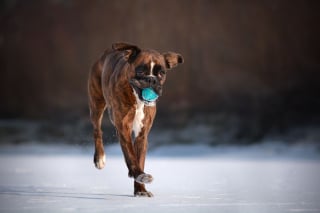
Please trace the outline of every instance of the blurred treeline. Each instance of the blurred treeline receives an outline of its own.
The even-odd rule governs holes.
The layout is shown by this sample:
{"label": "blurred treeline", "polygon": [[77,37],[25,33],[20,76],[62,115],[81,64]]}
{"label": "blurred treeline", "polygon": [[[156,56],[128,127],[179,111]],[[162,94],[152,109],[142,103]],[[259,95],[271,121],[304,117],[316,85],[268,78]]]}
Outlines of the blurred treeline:
{"label": "blurred treeline", "polygon": [[[151,48],[163,52],[170,50],[181,53],[185,59],[185,63],[169,73],[163,97],[159,101],[156,128],[186,127],[190,124],[205,124],[222,131],[215,131],[215,135],[232,133],[235,139],[258,140],[270,133],[285,134],[289,128],[298,128],[302,126],[319,126],[320,118],[320,9],[318,1],[284,0],[279,1],[225,0],[163,0],[159,1],[139,0],[40,0],[18,1],[4,0],[0,2],[0,68],[1,72],[0,91],[0,116],[3,121],[1,135],[5,135],[7,130],[6,121],[15,120],[35,120],[55,123],[49,132],[56,131],[64,122],[69,122],[68,129],[75,129],[79,121],[84,122],[85,129],[89,131],[86,82],[90,67],[103,51],[117,41],[127,41],[138,45],[143,48]],[[64,136],[69,131],[63,130],[60,135]]]}

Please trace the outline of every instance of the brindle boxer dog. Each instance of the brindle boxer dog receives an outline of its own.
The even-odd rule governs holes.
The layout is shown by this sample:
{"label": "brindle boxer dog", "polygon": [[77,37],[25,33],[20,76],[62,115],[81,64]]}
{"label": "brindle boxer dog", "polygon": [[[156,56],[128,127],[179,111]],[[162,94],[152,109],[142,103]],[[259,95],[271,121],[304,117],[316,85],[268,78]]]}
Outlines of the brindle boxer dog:
{"label": "brindle boxer dog", "polygon": [[164,82],[165,83],[167,71],[175,67],[179,64],[183,63],[183,58],[180,54],[172,52],[168,52],[161,54],[154,50],[143,50],[134,45],[123,43],[114,43],[111,50],[106,50],[102,56],[94,64],[89,75],[88,86],[90,114],[91,121],[93,125],[95,146],[94,161],[96,168],[101,169],[105,166],[105,153],[102,138],[101,123],[104,111],[108,109],[110,119],[117,131],[121,147],[129,173],[129,177],[134,177],[134,196],[140,196],[153,197],[152,193],[147,191],[144,184],[152,182],[153,178],[151,175],[144,172],[144,166],[148,143],[148,135],[152,125],[156,112],[156,101],[151,101],[145,100],[142,96],[142,89],[151,87],[157,95],[161,96]]}

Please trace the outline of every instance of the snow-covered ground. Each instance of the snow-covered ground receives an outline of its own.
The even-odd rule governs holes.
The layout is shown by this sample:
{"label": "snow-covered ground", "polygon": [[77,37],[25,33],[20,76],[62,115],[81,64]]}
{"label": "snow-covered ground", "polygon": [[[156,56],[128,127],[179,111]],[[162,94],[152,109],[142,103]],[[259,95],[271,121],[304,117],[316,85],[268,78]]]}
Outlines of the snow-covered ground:
{"label": "snow-covered ground", "polygon": [[269,212],[320,212],[320,157],[318,152],[313,146],[299,145],[289,147],[277,144],[266,144],[247,147],[218,147],[212,148],[204,146],[170,146],[150,150],[146,163],[146,171],[154,176],[154,181],[146,187],[154,194],[154,198],[141,198],[133,197],[133,180],[127,177],[127,170],[118,145],[106,146],[107,164],[103,170],[98,170],[94,168],[92,160],[92,147],[88,148],[67,146],[41,146],[37,145],[7,146],[0,146],[0,212],[28,212],[32,213],[45,212],[146,212],[154,213],[177,212],[242,212],[246,213]]}

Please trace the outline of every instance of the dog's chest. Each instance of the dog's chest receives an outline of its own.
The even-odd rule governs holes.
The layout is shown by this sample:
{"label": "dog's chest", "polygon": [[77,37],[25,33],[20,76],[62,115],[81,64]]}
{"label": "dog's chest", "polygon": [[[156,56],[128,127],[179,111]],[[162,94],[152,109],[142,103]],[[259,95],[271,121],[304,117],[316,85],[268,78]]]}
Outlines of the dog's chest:
{"label": "dog's chest", "polygon": [[136,98],[136,103],[137,101],[135,115],[133,122],[133,131],[136,138],[138,136],[140,132],[143,127],[143,120],[145,116],[144,112],[144,108],[145,106],[144,102],[140,100],[134,89],[133,91]]}

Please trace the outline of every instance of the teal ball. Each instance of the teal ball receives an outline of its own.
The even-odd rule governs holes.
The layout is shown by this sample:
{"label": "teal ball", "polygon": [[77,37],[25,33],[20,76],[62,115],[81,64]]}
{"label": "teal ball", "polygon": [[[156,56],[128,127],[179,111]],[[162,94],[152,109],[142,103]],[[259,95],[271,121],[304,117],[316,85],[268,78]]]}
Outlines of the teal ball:
{"label": "teal ball", "polygon": [[142,91],[142,98],[146,101],[152,102],[153,101],[157,100],[158,96],[156,92],[151,88],[144,88]]}

